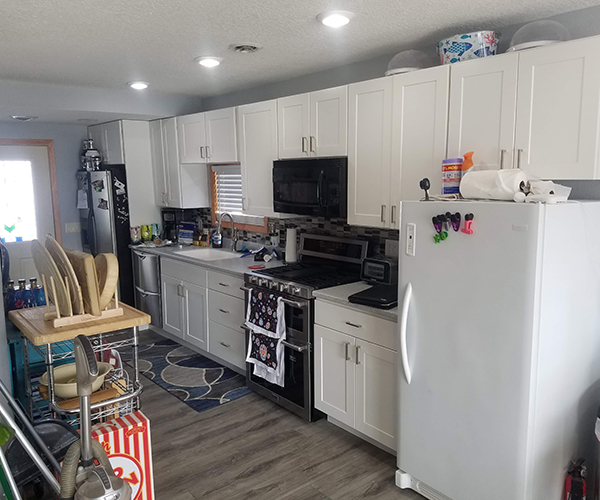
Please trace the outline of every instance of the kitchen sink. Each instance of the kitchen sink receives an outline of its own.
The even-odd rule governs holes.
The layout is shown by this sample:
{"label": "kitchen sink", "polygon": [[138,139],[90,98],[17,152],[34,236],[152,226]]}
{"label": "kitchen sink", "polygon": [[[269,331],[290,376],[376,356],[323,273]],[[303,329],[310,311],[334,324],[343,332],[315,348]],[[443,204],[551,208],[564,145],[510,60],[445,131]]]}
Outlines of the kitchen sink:
{"label": "kitchen sink", "polygon": [[194,249],[177,250],[173,252],[181,255],[188,257],[206,261],[211,261],[228,259],[239,258],[241,254],[237,253],[227,250],[223,249],[201,248],[192,248]]}

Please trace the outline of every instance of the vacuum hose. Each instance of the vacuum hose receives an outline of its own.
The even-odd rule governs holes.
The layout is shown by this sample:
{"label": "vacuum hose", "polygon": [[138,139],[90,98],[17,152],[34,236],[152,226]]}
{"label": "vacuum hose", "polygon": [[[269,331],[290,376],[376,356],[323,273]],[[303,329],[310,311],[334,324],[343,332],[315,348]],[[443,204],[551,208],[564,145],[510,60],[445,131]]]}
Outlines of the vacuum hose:
{"label": "vacuum hose", "polygon": [[[76,490],[76,479],[81,453],[81,441],[77,440],[68,450],[63,463],[60,483],[61,489],[60,494],[62,500],[73,500]],[[112,470],[112,466],[104,449],[98,441],[91,439],[92,449],[92,453],[95,459],[107,470]]]}

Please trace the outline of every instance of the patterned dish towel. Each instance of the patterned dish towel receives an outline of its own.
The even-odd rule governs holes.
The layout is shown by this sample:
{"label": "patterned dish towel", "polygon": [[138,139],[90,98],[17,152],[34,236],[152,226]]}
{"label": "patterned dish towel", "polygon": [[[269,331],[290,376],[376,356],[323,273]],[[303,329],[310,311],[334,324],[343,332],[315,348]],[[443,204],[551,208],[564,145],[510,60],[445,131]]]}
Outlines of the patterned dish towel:
{"label": "patterned dish towel", "polygon": [[285,381],[285,364],[284,347],[282,343],[286,336],[285,313],[285,306],[280,297],[267,292],[252,290],[249,293],[249,298],[245,325],[249,328],[250,332],[246,362],[254,364],[253,374],[274,384],[284,387]]}

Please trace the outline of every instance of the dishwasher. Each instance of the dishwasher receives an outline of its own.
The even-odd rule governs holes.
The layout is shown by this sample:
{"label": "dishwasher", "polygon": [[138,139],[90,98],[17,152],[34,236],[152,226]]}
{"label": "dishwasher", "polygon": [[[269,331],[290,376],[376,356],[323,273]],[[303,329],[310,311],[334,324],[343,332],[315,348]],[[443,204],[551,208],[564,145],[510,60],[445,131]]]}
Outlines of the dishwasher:
{"label": "dishwasher", "polygon": [[162,314],[160,284],[160,263],[158,255],[153,254],[141,251],[133,248],[132,252],[134,276],[135,296],[135,307],[151,316],[151,325],[162,328]]}

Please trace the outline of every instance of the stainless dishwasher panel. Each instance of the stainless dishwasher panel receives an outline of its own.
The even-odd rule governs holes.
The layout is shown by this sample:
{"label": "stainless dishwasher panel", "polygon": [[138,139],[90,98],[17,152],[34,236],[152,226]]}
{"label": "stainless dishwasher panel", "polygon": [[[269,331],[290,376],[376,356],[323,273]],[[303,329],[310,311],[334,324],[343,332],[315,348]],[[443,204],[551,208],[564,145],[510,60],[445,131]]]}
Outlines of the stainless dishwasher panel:
{"label": "stainless dishwasher panel", "polygon": [[133,248],[132,253],[134,277],[136,290],[140,289],[145,292],[160,293],[160,279],[159,256],[134,249]]}
{"label": "stainless dishwasher panel", "polygon": [[160,294],[151,292],[146,292],[136,287],[135,294],[135,303],[137,308],[151,316],[151,325],[162,328],[162,315],[161,298]]}

